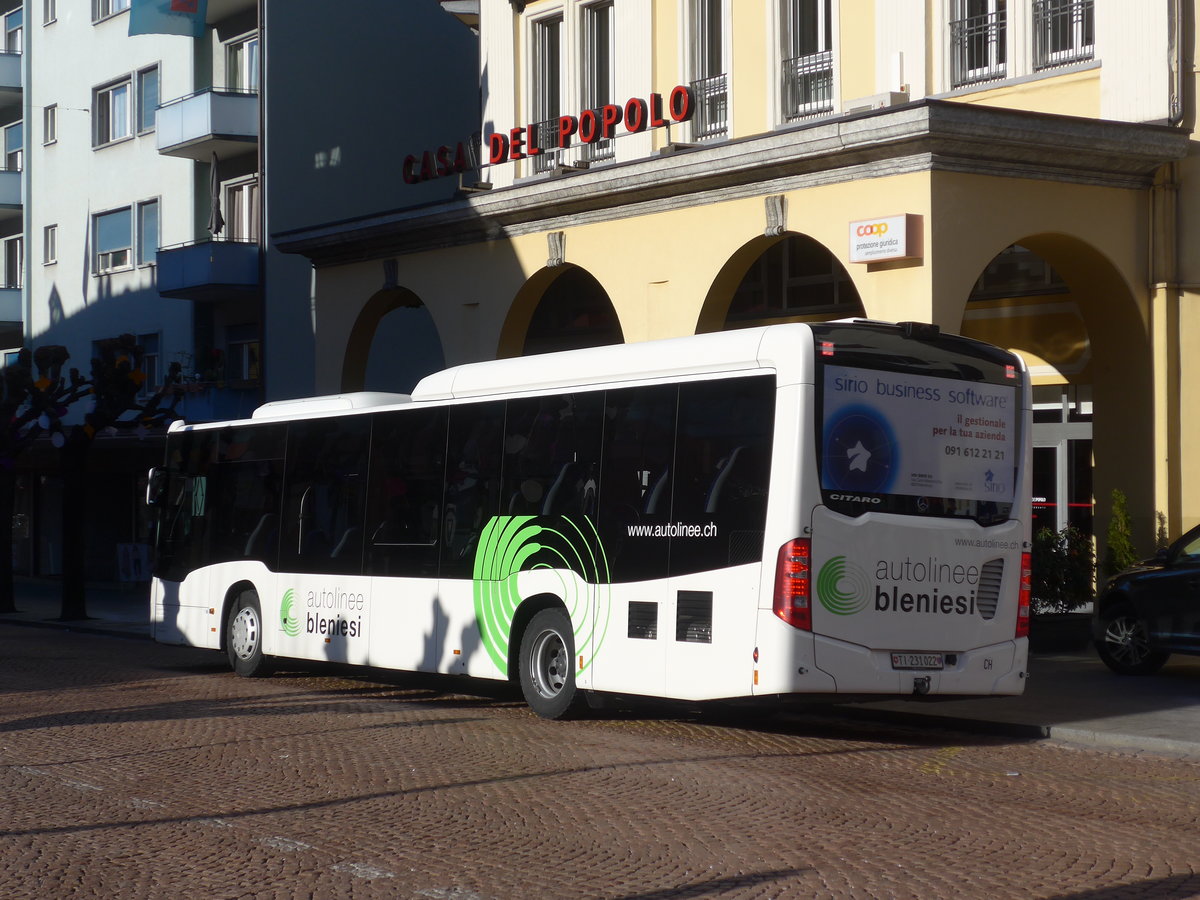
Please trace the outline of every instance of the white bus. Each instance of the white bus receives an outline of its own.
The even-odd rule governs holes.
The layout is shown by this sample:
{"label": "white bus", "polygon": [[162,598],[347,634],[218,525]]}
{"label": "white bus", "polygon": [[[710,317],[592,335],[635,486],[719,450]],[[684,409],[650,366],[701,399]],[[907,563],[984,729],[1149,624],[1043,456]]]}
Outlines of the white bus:
{"label": "white bus", "polygon": [[248,420],[170,428],[164,468],[152,471],[149,501],[160,508],[151,617],[156,640],[226,651],[238,674],[263,675],[276,657],[518,681],[531,708],[544,717],[562,717],[589,691],[698,700],[802,695],[1006,695],[1023,691],[1028,648],[1030,515],[1030,387],[1022,360],[1009,352],[916,323],[855,322],[789,324],[471,364],[429,375],[408,395],[361,393],[265,404]]}

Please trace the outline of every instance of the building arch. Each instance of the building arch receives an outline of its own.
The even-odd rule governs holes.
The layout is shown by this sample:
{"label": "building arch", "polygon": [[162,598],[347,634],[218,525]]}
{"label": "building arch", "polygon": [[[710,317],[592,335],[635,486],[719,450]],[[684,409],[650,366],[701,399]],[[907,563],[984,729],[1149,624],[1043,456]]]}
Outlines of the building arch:
{"label": "building arch", "polygon": [[758,236],[738,248],[721,269],[709,288],[696,327],[697,333],[702,333],[782,322],[818,321],[864,315],[863,302],[853,279],[836,255],[820,242],[808,235],[796,232],[787,232],[778,236]]}
{"label": "building arch", "polygon": [[592,274],[582,267],[568,264],[543,268],[530,277],[518,292],[502,327],[497,354],[498,358],[623,343],[624,333],[614,306],[604,288]]}
{"label": "building arch", "polygon": [[[1151,338],[1137,296],[1119,269],[1099,248],[1077,237],[1059,233],[1027,234],[1002,249],[982,269],[974,287],[963,294],[961,332],[1020,353],[1030,368],[1034,387],[1035,501],[1060,504],[1055,525],[1081,525],[1089,517],[1064,515],[1065,504],[1080,509],[1093,499],[1100,533],[1108,517],[1114,487],[1129,498],[1139,545],[1152,538],[1154,525],[1155,440],[1154,417],[1154,363]],[[988,272],[996,272],[1007,258],[1016,277],[987,285]],[[1060,468],[1053,480],[1046,469],[1054,458]],[[1042,283],[1021,280],[1038,272],[1041,260]]]}
{"label": "building arch", "polygon": [[413,291],[402,287],[389,287],[378,291],[366,302],[356,318],[350,332],[342,365],[341,390],[345,392],[367,390],[409,392],[420,378],[445,366],[442,344],[429,310]]}

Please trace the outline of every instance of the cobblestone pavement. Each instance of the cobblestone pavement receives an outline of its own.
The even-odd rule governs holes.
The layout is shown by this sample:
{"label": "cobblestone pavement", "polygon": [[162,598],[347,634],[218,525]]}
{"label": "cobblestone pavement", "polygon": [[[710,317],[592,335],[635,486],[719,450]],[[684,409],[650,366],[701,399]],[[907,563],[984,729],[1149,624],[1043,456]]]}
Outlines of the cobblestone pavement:
{"label": "cobblestone pavement", "polygon": [[783,718],[768,725],[707,719],[683,711],[605,715],[569,723],[542,722],[506,694],[450,694],[446,682],[325,670],[248,681],[229,674],[218,655],[118,638],[0,626],[0,897],[19,898],[521,898],[1057,897],[1061,898],[1200,897],[1200,761],[813,718]]}

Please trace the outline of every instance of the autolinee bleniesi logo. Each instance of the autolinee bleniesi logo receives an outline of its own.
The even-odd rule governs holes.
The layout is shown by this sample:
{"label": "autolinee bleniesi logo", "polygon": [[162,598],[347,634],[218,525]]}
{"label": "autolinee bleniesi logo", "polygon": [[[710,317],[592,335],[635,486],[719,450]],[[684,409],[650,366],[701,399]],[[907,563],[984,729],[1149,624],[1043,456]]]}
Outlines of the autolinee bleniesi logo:
{"label": "autolinee bleniesi logo", "polygon": [[843,616],[856,614],[864,610],[869,605],[870,597],[868,579],[865,572],[842,556],[831,557],[821,568],[816,581],[817,597],[824,608],[832,613]]}
{"label": "autolinee bleniesi logo", "polygon": [[300,632],[300,621],[293,613],[294,599],[294,590],[290,588],[285,591],[282,599],[280,611],[282,628],[285,634],[290,637],[297,637]]}

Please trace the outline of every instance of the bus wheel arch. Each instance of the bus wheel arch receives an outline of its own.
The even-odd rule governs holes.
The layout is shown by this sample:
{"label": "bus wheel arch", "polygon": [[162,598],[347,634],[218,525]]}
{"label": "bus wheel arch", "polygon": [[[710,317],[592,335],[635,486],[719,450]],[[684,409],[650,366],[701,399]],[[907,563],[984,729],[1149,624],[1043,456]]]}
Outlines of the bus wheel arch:
{"label": "bus wheel arch", "polygon": [[240,582],[230,587],[226,594],[223,609],[221,635],[221,647],[226,653],[232,669],[242,677],[256,677],[270,674],[270,664],[263,651],[263,618],[258,591],[252,582]]}
{"label": "bus wheel arch", "polygon": [[574,632],[569,613],[560,598],[552,595],[538,595],[523,602],[514,617],[509,642],[509,679],[519,683],[526,702],[536,714],[544,718],[557,719],[566,717],[576,708],[581,697],[576,684],[574,657]]}

